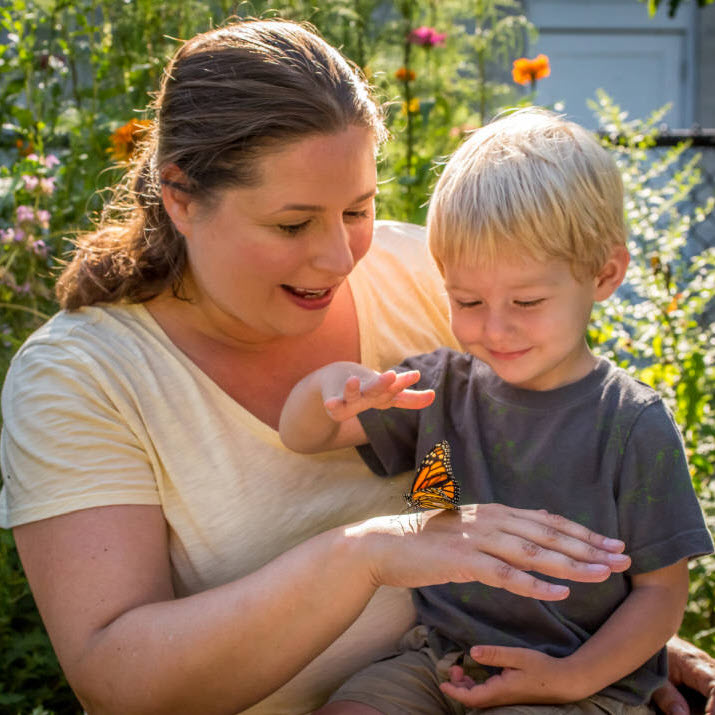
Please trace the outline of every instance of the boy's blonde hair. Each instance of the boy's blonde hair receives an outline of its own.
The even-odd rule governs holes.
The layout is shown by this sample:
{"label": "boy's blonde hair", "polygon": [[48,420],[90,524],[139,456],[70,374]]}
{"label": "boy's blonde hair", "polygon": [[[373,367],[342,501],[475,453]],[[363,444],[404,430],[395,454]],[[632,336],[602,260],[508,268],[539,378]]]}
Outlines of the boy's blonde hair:
{"label": "boy's blonde hair", "polygon": [[447,163],[430,203],[427,223],[430,249],[441,270],[449,263],[472,264],[493,260],[497,255],[528,256],[537,260],[558,259],[568,260],[577,279],[595,276],[605,263],[612,248],[626,243],[622,180],[614,159],[589,130],[545,110],[528,108],[500,118],[473,132]]}

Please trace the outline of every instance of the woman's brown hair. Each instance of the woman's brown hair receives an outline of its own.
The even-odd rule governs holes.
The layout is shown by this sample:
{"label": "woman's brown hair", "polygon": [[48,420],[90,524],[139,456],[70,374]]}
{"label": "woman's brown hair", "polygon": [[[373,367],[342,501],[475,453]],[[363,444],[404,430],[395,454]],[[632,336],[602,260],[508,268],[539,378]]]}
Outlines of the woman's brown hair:
{"label": "woman's brown hair", "polygon": [[354,125],[373,129],[377,141],[384,139],[384,127],[377,107],[361,74],[341,54],[304,25],[278,20],[252,20],[229,25],[196,36],[181,46],[167,67],[154,107],[156,118],[123,182],[116,187],[112,201],[105,208],[96,230],[78,236],[74,255],[58,279],[56,290],[62,308],[72,310],[102,302],[146,302],[171,287],[177,295],[186,263],[186,244],[166,213],[161,198],[161,170],[173,164],[183,172],[185,182],[174,186],[209,206],[219,190],[232,186],[249,186],[258,182],[257,163],[262,156],[293,141],[313,135],[336,133]]}

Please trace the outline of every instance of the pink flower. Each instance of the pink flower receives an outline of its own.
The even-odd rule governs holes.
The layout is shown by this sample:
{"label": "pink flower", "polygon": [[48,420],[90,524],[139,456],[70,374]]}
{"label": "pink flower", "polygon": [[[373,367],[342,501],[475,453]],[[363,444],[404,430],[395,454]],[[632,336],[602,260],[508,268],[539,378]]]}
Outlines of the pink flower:
{"label": "pink flower", "polygon": [[49,228],[49,222],[52,214],[48,211],[43,209],[41,209],[36,212],[36,219],[39,223],[41,227],[45,229]]}
{"label": "pink flower", "polygon": [[56,166],[60,165],[60,161],[57,156],[53,154],[48,154],[41,163],[43,163],[45,167],[50,169]]}
{"label": "pink flower", "polygon": [[34,152],[27,155],[26,158],[27,159],[31,161],[35,161],[38,162],[39,160],[39,156],[35,153]]}
{"label": "pink flower", "polygon": [[18,223],[21,223],[33,221],[35,216],[33,208],[31,206],[23,205],[19,205],[16,211],[16,215]]}
{"label": "pink flower", "polygon": [[34,241],[32,245],[32,249],[37,256],[46,257],[48,252],[48,247],[42,239]]}
{"label": "pink flower", "polygon": [[24,183],[24,187],[27,191],[31,192],[35,190],[39,184],[39,180],[37,176],[27,175],[22,175],[21,179]]}
{"label": "pink flower", "polygon": [[408,36],[408,41],[413,44],[427,47],[431,47],[443,45],[448,34],[436,32],[436,29],[426,26],[422,26],[411,31]]}
{"label": "pink flower", "polygon": [[13,242],[15,236],[15,232],[13,228],[9,228],[5,230],[0,230],[0,242],[3,244],[7,244]]}
{"label": "pink flower", "polygon": [[55,188],[55,177],[45,177],[40,179],[40,188],[42,192],[49,195],[53,193]]}

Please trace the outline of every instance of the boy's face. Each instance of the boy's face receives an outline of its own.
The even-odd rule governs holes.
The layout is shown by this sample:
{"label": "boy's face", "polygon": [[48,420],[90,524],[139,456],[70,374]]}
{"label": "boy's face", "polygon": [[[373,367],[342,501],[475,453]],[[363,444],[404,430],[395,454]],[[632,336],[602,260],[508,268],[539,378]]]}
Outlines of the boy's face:
{"label": "boy's face", "polygon": [[576,381],[590,372],[595,361],[585,341],[585,333],[594,301],[601,298],[598,277],[579,282],[574,276],[567,261],[559,260],[537,261],[527,257],[506,256],[487,263],[468,266],[445,265],[445,281],[450,301],[452,329],[456,337],[467,351],[490,366],[499,377],[514,386],[534,390],[548,390]]}

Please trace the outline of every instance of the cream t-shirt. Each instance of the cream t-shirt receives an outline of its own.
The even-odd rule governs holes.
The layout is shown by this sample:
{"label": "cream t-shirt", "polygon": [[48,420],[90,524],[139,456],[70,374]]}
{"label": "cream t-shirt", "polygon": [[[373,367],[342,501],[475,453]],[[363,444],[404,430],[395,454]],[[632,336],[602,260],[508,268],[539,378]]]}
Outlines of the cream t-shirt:
{"label": "cream t-shirt", "polygon": [[[192,594],[247,575],[288,549],[325,530],[371,516],[400,512],[411,474],[389,480],[372,475],[352,448],[312,456],[298,455],[284,448],[277,433],[234,401],[174,345],[142,305],[114,305],[59,313],[29,338],[13,360],[2,393],[3,429],[0,450],[4,486],[0,495],[0,526],[10,527],[80,509],[117,504],[160,505],[168,522],[172,571],[177,596]],[[362,363],[382,370],[413,354],[456,343],[450,333],[443,283],[427,252],[421,227],[393,222],[377,222],[373,247],[348,278],[358,313]],[[352,627],[289,683],[246,713],[293,714],[312,711],[352,672],[392,649],[415,616],[406,590],[382,587]]]}

